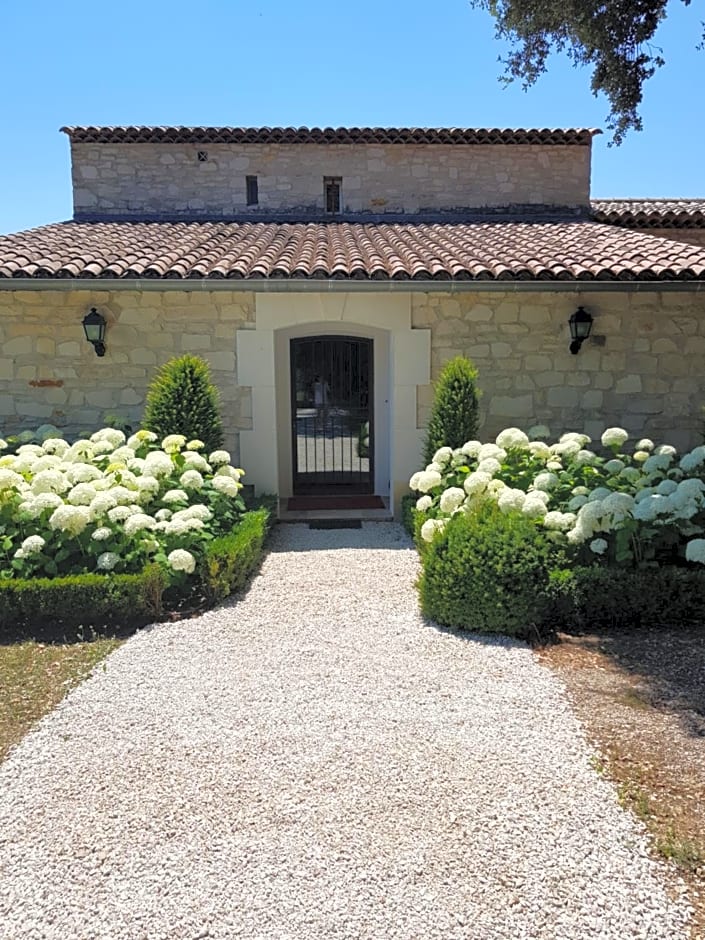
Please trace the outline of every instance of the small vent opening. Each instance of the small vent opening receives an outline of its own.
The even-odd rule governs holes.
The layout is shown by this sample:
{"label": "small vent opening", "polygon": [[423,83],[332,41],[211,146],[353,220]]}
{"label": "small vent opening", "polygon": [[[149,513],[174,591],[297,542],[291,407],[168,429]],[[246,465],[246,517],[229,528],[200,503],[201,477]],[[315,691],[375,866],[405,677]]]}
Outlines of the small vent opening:
{"label": "small vent opening", "polygon": [[258,178],[254,175],[248,175],[246,178],[246,205],[258,205]]}
{"label": "small vent opening", "polygon": [[324,177],[324,196],[325,212],[335,214],[340,212],[341,201],[342,177]]}
{"label": "small vent opening", "polygon": [[208,152],[204,150],[197,151],[197,156],[198,162],[208,162]]}

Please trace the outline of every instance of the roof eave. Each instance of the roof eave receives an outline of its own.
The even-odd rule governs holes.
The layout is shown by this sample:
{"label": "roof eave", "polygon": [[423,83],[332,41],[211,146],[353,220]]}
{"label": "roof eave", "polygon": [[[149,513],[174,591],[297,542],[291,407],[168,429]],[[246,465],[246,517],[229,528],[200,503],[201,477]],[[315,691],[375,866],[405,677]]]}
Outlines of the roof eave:
{"label": "roof eave", "polygon": [[196,278],[183,279],[167,278],[130,279],[86,278],[0,278],[0,291],[83,291],[90,293],[109,291],[157,291],[216,292],[229,291],[283,293],[287,292],[310,293],[399,293],[440,292],[445,293],[480,292],[558,292],[575,294],[600,292],[623,293],[687,292],[694,293],[705,291],[705,279],[624,281],[596,280],[472,280],[468,279],[428,280],[413,280],[322,278],[228,278],[218,279]]}

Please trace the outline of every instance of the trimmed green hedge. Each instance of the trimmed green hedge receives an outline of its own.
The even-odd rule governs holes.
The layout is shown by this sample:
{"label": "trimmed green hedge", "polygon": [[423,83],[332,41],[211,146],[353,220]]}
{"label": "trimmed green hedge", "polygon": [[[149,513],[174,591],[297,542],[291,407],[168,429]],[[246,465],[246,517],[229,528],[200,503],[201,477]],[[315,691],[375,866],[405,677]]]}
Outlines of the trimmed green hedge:
{"label": "trimmed green hedge", "polygon": [[[113,631],[126,634],[160,618],[163,613],[163,595],[167,585],[166,573],[155,563],[139,574],[85,574],[55,578],[0,581],[0,643],[31,636],[53,639],[75,636],[86,628],[100,632]],[[273,516],[265,506],[245,514],[232,532],[210,542],[189,594],[201,594],[201,604],[213,605],[243,587],[258,566]]]}
{"label": "trimmed green hedge", "polygon": [[204,562],[199,570],[199,574],[208,603],[215,604],[243,587],[260,562],[266,537],[270,526],[271,515],[266,507],[245,514],[237,527],[229,534],[213,540],[208,546]]}
{"label": "trimmed green hedge", "polygon": [[423,614],[441,624],[480,632],[497,633],[535,640],[547,639],[554,631],[551,614],[556,608],[556,598],[550,593],[551,571],[566,564],[565,554],[551,540],[549,534],[520,513],[502,513],[495,504],[487,503],[471,514],[459,513],[450,519],[444,532],[427,544],[421,553],[423,569],[418,583]]}
{"label": "trimmed green hedge", "polygon": [[705,624],[705,570],[673,566],[630,568],[600,565],[570,567],[572,555],[551,541],[550,534],[519,513],[504,514],[489,503],[471,515],[460,513],[450,519],[444,533],[437,535],[431,543],[422,542],[416,533],[423,571],[418,583],[422,610],[426,616],[442,625],[479,632],[500,633],[540,642],[553,639],[558,631],[577,634],[641,628],[672,629]]}
{"label": "trimmed green hedge", "polygon": [[157,619],[162,613],[161,599],[166,583],[166,575],[158,565],[150,565],[140,574],[84,574],[51,579],[41,578],[0,582],[0,641],[36,634],[56,636],[73,635],[80,627],[104,628],[135,629]]}
{"label": "trimmed green hedge", "polygon": [[408,534],[413,538],[415,534],[415,513],[416,515],[415,505],[417,501],[417,497],[413,494],[404,494],[401,500],[401,523]]}
{"label": "trimmed green hedge", "polygon": [[705,625],[705,572],[676,566],[648,567],[633,569],[597,566],[575,568],[553,573],[550,593],[553,600],[552,618],[559,622],[559,629],[568,633],[583,633],[609,629],[627,630],[642,627],[670,629],[693,625]]}

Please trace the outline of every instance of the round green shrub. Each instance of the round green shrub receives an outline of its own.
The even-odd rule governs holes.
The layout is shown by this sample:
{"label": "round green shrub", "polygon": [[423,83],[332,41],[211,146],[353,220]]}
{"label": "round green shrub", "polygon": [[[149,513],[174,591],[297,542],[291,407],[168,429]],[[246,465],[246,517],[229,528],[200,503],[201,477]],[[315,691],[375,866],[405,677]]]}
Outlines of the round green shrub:
{"label": "round green shrub", "polygon": [[433,404],[424,447],[424,459],[427,464],[431,461],[435,452],[443,445],[456,449],[477,436],[479,418],[478,405],[479,392],[475,384],[479,373],[470,360],[461,355],[450,360],[443,368],[435,384]]}
{"label": "round green shrub", "polygon": [[149,388],[143,423],[145,428],[156,433],[160,438],[177,433],[203,442],[207,452],[217,449],[223,445],[223,428],[220,415],[218,391],[211,380],[209,367],[205,361],[199,357],[187,354],[170,360],[158,371]]}
{"label": "round green shrub", "polygon": [[495,504],[487,502],[471,513],[458,513],[449,520],[444,532],[438,534],[422,553],[422,574],[419,581],[421,605],[424,614],[442,625],[482,632],[503,634],[530,639],[547,639],[555,630],[547,618],[552,606],[549,596],[550,571],[565,566],[565,551],[553,542],[550,535],[521,513],[502,513]]}

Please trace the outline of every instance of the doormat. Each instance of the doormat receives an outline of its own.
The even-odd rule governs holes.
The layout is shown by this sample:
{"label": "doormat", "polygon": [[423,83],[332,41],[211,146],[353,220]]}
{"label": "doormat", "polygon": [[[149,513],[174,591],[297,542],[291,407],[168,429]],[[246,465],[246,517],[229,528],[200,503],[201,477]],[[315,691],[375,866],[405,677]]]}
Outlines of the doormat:
{"label": "doormat", "polygon": [[300,496],[288,498],[287,511],[337,510],[347,510],[386,509],[380,496],[360,494],[362,495],[338,496]]}
{"label": "doormat", "polygon": [[334,529],[361,529],[362,525],[360,520],[338,519],[328,519],[326,520],[314,520],[309,523],[309,529],[323,529],[327,530]]}

